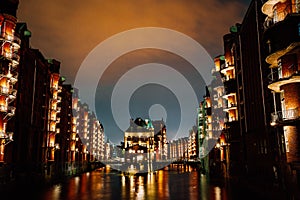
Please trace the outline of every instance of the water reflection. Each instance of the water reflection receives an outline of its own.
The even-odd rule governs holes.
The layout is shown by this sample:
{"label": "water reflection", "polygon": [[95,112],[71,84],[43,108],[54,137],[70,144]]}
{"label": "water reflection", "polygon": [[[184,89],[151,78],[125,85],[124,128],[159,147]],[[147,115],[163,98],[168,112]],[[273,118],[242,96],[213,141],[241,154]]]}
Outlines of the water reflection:
{"label": "water reflection", "polygon": [[75,177],[69,179],[44,190],[43,190],[26,193],[31,195],[35,192],[35,196],[28,196],[28,199],[37,199],[32,197],[38,196],[38,199],[52,200],[75,199],[85,200],[102,199],[125,199],[123,200],[132,199],[142,200],[147,199],[151,200],[154,199],[177,199],[194,200],[198,199],[209,200],[213,199],[218,200],[225,200],[229,199],[228,190],[223,184],[210,182],[207,178],[197,171],[188,166],[180,165],[172,165],[154,173],[144,174],[135,176],[131,175],[126,175],[113,171],[108,168],[102,168],[98,170]]}

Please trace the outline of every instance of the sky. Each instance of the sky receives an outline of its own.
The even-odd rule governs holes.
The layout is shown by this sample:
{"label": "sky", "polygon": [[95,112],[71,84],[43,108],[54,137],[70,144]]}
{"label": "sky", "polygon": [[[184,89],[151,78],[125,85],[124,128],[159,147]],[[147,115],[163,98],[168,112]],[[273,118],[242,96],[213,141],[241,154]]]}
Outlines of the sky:
{"label": "sky", "polygon": [[[228,33],[230,26],[241,23],[251,0],[129,0],[118,0],[114,1],[94,0],[81,1],[77,0],[20,0],[17,17],[20,22],[26,22],[29,29],[32,33],[31,42],[31,47],[39,49],[46,58],[53,58],[61,62],[61,74],[66,77],[67,83],[74,84],[78,72],[89,56],[102,43],[112,37],[132,29],[148,27],[158,27],[176,31],[185,35],[196,41],[206,50],[208,55],[212,58],[223,53],[222,38],[224,34]],[[190,62],[173,52],[169,52],[162,49],[145,48],[131,51],[120,55],[107,66],[99,79],[96,92],[94,96],[95,102],[95,111],[99,119],[103,124],[107,138],[116,143],[121,142],[123,129],[116,121],[121,120],[123,124],[129,123],[129,119],[117,119],[123,107],[128,109],[132,118],[136,117],[162,119],[166,121],[169,139],[176,138],[181,121],[188,121],[185,133],[178,134],[182,136],[188,133],[191,124],[195,124],[195,113],[191,113],[189,117],[180,117],[185,112],[181,104],[186,103],[193,96],[183,94],[173,89],[186,90],[182,85],[186,84],[181,78],[186,79],[197,97],[198,102],[204,94],[205,84],[202,77],[197,74]],[[135,78],[145,79],[149,77],[156,77],[155,81],[143,84],[136,88],[128,99],[122,99],[122,92],[129,91],[129,80],[123,84],[119,81],[129,77],[131,72]],[[113,54],[117,45],[105,52],[99,53],[105,55]],[[174,87],[162,85],[158,78],[164,79]],[[117,88],[127,86],[119,95],[115,95]],[[169,70],[168,73],[159,70],[153,71],[160,63],[161,69]],[[142,64],[153,63],[152,68]],[[139,71],[141,64],[146,69]],[[180,99],[181,95],[185,95],[185,100]],[[114,101],[118,104],[111,108]],[[181,43],[175,39],[174,43]],[[148,76],[144,74],[148,70]],[[132,39],[131,43],[136,42]]]}

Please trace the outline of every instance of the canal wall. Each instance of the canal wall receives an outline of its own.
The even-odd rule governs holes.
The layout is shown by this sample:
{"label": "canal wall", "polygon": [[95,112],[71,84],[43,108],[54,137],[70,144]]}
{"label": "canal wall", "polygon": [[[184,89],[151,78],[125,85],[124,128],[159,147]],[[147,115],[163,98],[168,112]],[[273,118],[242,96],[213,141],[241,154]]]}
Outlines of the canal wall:
{"label": "canal wall", "polygon": [[75,176],[91,171],[104,166],[104,164],[97,162],[90,162],[85,164],[73,163],[68,163],[63,166],[52,163],[45,165],[37,165],[33,166],[28,164],[18,164],[20,165],[6,164],[4,163],[0,164],[0,192],[8,188],[13,187],[19,185],[27,185],[27,184],[44,186],[52,184],[69,178]]}

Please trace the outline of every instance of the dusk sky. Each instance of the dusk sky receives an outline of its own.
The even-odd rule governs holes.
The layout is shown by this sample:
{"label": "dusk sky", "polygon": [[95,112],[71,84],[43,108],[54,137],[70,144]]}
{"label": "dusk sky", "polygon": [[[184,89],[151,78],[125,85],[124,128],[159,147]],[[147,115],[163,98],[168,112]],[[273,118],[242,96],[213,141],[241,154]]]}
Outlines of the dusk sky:
{"label": "dusk sky", "polygon": [[[20,0],[17,16],[20,22],[26,22],[29,29],[32,33],[31,46],[40,50],[46,58],[53,58],[61,62],[61,74],[67,78],[67,83],[73,84],[78,70],[84,60],[93,49],[99,44],[110,37],[121,32],[136,28],[151,27],[159,27],[174,30],[189,36],[201,44],[212,58],[223,53],[222,36],[229,32],[230,26],[241,23],[251,0],[140,0],[119,0],[113,1],[91,0],[84,1],[56,0]],[[105,133],[112,142],[118,143],[122,138],[121,130],[117,128],[109,108],[112,91],[117,82],[123,74],[137,66],[148,63],[160,63],[172,67],[183,75],[188,80],[195,91],[198,101],[203,96],[205,89],[204,81],[195,84],[195,80],[199,80],[186,60],[172,53],[155,49],[145,49],[131,52],[121,56],[109,66],[99,81],[96,98],[96,112],[105,129]],[[156,84],[145,84],[138,88],[130,98],[128,107],[133,117],[148,117],[150,105],[162,105],[164,109],[158,106],[154,107],[154,113],[161,116],[155,116],[158,120],[168,115],[166,122],[170,140],[175,137],[174,133],[178,129],[181,113],[179,107],[180,102],[170,88]],[[192,118],[184,120],[195,122],[194,113],[191,113]],[[124,119],[127,123],[130,119]]]}

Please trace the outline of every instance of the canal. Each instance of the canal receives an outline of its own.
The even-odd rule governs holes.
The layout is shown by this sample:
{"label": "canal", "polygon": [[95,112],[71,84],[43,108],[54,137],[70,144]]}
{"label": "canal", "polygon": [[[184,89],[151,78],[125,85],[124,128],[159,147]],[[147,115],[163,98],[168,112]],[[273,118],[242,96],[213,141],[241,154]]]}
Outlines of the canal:
{"label": "canal", "polygon": [[85,173],[74,177],[69,178],[47,187],[41,187],[29,184],[23,185],[19,185],[14,189],[2,194],[1,199],[28,199],[32,200],[36,199],[47,200],[103,200],[109,199],[116,200],[138,199],[139,200],[147,199],[152,200],[156,199],[161,200],[167,199],[202,200],[212,200],[247,199],[260,199],[249,192],[227,182],[214,180],[210,180],[198,171],[189,166],[183,165],[171,165],[152,174],[130,175],[124,175],[107,167],[98,169],[94,171]]}

